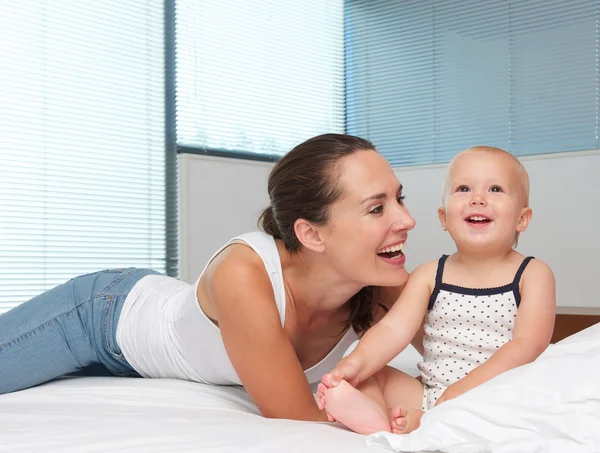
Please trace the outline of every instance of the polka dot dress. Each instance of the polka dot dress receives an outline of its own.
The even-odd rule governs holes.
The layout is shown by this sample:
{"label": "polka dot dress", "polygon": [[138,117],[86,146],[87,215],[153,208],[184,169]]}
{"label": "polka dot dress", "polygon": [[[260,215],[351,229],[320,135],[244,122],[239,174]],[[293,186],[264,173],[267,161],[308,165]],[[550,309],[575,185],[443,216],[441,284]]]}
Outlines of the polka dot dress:
{"label": "polka dot dress", "polygon": [[527,257],[519,268],[512,283],[500,287],[480,289],[466,288],[442,283],[443,270],[447,255],[443,255],[439,261],[436,279],[436,285],[430,299],[425,325],[424,352],[423,361],[418,364],[424,386],[423,410],[431,409],[447,387],[464,377],[475,368],[490,358],[498,349],[512,338],[514,323],[520,301],[520,297],[518,284],[525,267],[533,257]]}

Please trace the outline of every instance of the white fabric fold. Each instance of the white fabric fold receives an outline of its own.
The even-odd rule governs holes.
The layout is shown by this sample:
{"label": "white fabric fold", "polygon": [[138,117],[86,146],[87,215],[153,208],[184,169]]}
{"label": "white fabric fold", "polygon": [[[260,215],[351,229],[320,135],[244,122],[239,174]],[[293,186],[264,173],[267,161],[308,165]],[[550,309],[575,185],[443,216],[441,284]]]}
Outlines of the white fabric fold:
{"label": "white fabric fold", "polygon": [[600,324],[597,324],[548,348],[535,362],[507,372],[455,399],[444,403],[428,412],[424,415],[419,429],[407,435],[396,435],[389,433],[377,433],[367,437],[367,444],[403,452],[434,451],[453,453],[584,453],[600,452]]}

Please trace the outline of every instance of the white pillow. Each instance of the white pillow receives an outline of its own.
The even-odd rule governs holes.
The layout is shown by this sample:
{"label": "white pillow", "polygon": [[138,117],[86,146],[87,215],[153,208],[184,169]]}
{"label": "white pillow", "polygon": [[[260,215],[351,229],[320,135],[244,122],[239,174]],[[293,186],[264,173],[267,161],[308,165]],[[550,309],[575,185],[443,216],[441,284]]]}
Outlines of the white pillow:
{"label": "white pillow", "polygon": [[367,444],[380,446],[403,452],[438,451],[450,453],[492,452],[497,453],[576,453],[600,452],[600,323],[549,347],[534,363],[514,369],[499,376],[455,399],[441,404],[424,415],[419,429],[407,435],[396,435],[388,433],[377,433],[367,437]]}

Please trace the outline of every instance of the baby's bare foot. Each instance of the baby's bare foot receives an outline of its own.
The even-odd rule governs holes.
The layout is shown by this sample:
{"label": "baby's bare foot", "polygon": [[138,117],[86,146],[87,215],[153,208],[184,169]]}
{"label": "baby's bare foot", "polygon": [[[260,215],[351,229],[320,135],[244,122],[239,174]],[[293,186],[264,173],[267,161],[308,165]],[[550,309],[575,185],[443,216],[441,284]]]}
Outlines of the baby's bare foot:
{"label": "baby's bare foot", "polygon": [[370,434],[381,431],[391,432],[390,423],[385,411],[374,401],[361,393],[347,382],[342,380],[337,386],[319,390],[322,390],[325,410],[334,418],[341,423],[352,430],[360,434]]}
{"label": "baby's bare foot", "polygon": [[407,434],[413,431],[419,427],[421,419],[423,415],[423,411],[414,409],[407,409],[403,407],[397,407],[392,410],[391,416],[392,420],[391,425],[393,434]]}

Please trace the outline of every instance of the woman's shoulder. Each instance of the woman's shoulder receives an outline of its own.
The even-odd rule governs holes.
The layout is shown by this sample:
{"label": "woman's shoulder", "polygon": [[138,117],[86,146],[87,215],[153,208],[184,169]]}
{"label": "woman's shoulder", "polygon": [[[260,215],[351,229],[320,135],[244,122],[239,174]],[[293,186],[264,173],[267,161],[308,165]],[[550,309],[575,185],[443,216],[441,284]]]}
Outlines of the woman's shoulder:
{"label": "woman's shoulder", "polygon": [[206,270],[205,274],[209,279],[217,274],[232,278],[240,278],[246,275],[256,276],[264,273],[265,277],[267,276],[266,268],[260,255],[252,246],[239,237],[231,240],[210,263]]}
{"label": "woman's shoulder", "polygon": [[209,261],[206,270],[224,267],[253,267],[264,268],[264,257],[276,253],[276,247],[274,238],[270,235],[261,231],[250,231],[233,237],[226,242],[214,255]]}

